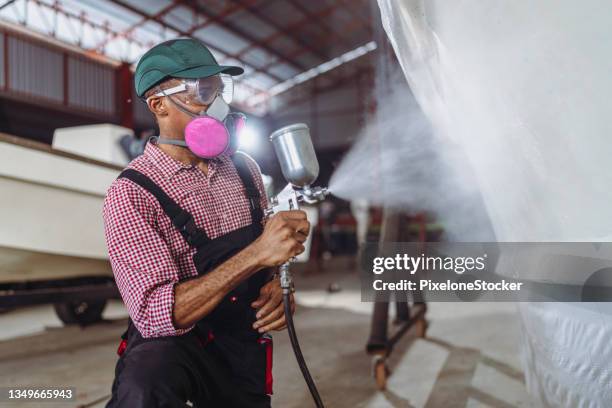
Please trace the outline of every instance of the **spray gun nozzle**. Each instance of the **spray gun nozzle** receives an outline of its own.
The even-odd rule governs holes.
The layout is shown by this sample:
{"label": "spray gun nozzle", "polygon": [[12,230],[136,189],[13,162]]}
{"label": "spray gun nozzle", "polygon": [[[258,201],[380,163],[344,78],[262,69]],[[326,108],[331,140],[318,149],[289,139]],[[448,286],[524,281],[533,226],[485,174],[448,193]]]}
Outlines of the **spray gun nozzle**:
{"label": "spray gun nozzle", "polygon": [[300,194],[300,198],[305,202],[309,204],[313,204],[324,200],[329,193],[327,187],[314,187],[306,186],[299,190],[298,190]]}

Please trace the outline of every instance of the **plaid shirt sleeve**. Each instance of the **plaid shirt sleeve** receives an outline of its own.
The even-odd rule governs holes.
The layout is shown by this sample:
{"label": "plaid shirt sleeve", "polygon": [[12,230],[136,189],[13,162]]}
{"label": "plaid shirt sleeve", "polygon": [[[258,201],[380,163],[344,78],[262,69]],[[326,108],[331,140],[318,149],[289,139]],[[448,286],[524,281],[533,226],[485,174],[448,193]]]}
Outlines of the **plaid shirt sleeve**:
{"label": "plaid shirt sleeve", "polygon": [[106,240],[111,264],[119,290],[133,322],[143,337],[177,336],[185,333],[192,329],[176,329],[173,322],[174,286],[179,280],[178,267],[172,257],[168,247],[156,228],[158,214],[155,207],[144,191],[129,180],[119,179],[109,189],[104,205],[103,211]]}

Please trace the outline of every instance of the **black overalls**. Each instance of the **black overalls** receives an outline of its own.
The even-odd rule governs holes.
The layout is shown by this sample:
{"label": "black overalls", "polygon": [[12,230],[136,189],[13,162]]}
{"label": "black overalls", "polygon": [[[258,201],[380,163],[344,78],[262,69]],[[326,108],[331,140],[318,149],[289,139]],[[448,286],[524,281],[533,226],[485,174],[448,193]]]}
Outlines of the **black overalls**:
{"label": "black overalls", "polygon": [[[196,327],[185,335],[153,338],[143,338],[130,319],[119,350],[120,358],[117,364],[111,399],[107,407],[147,408],[168,407],[186,407],[185,401],[190,400],[194,407],[269,407],[271,390],[271,338],[267,335],[262,336],[252,328],[256,312],[250,305],[259,295],[261,287],[269,280],[270,274],[268,270],[263,270],[253,275],[228,294],[213,312],[197,323]],[[211,240],[203,230],[197,228],[191,214],[179,207],[162,189],[146,176],[133,169],[124,170],[119,176],[131,180],[153,194],[174,225],[190,245],[196,249],[193,259],[199,275],[207,273],[234,255],[255,240],[262,232],[262,210],[260,206],[260,196],[243,155],[237,152],[232,158],[249,199],[252,224]]]}

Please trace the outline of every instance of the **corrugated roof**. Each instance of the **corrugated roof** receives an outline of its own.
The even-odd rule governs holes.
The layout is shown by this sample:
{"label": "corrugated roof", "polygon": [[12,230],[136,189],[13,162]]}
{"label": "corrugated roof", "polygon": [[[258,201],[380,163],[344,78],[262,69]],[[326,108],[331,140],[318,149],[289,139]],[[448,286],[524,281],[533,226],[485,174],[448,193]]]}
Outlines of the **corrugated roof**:
{"label": "corrugated roof", "polygon": [[146,49],[158,42],[171,38],[188,35],[202,40],[210,47],[220,63],[241,65],[246,69],[236,87],[245,87],[238,94],[244,99],[237,102],[247,105],[251,99],[262,105],[269,89],[365,44],[372,40],[371,0],[164,0],[12,0],[0,7],[0,19],[19,23],[33,30],[45,33],[89,51],[94,51],[114,59],[135,63]]}

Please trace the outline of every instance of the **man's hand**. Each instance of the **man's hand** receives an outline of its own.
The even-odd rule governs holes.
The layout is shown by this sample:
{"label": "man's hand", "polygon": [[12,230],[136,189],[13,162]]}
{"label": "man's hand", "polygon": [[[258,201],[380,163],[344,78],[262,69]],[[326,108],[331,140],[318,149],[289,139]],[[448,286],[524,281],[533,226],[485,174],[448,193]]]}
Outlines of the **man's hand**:
{"label": "man's hand", "polygon": [[291,211],[282,211],[276,214],[268,220],[262,234],[253,244],[259,257],[259,261],[262,267],[269,267],[278,266],[304,251],[303,243],[306,239],[309,233],[310,225],[306,217],[306,212],[299,210],[293,210]]}
{"label": "man's hand", "polygon": [[[255,328],[260,334],[272,330],[281,330],[286,327],[286,323],[283,306],[282,293],[279,279],[274,279],[262,287],[259,298],[250,305],[254,308],[258,310],[256,315],[257,320],[253,325],[254,330]],[[295,310],[295,304],[293,294],[290,297],[292,315]]]}

